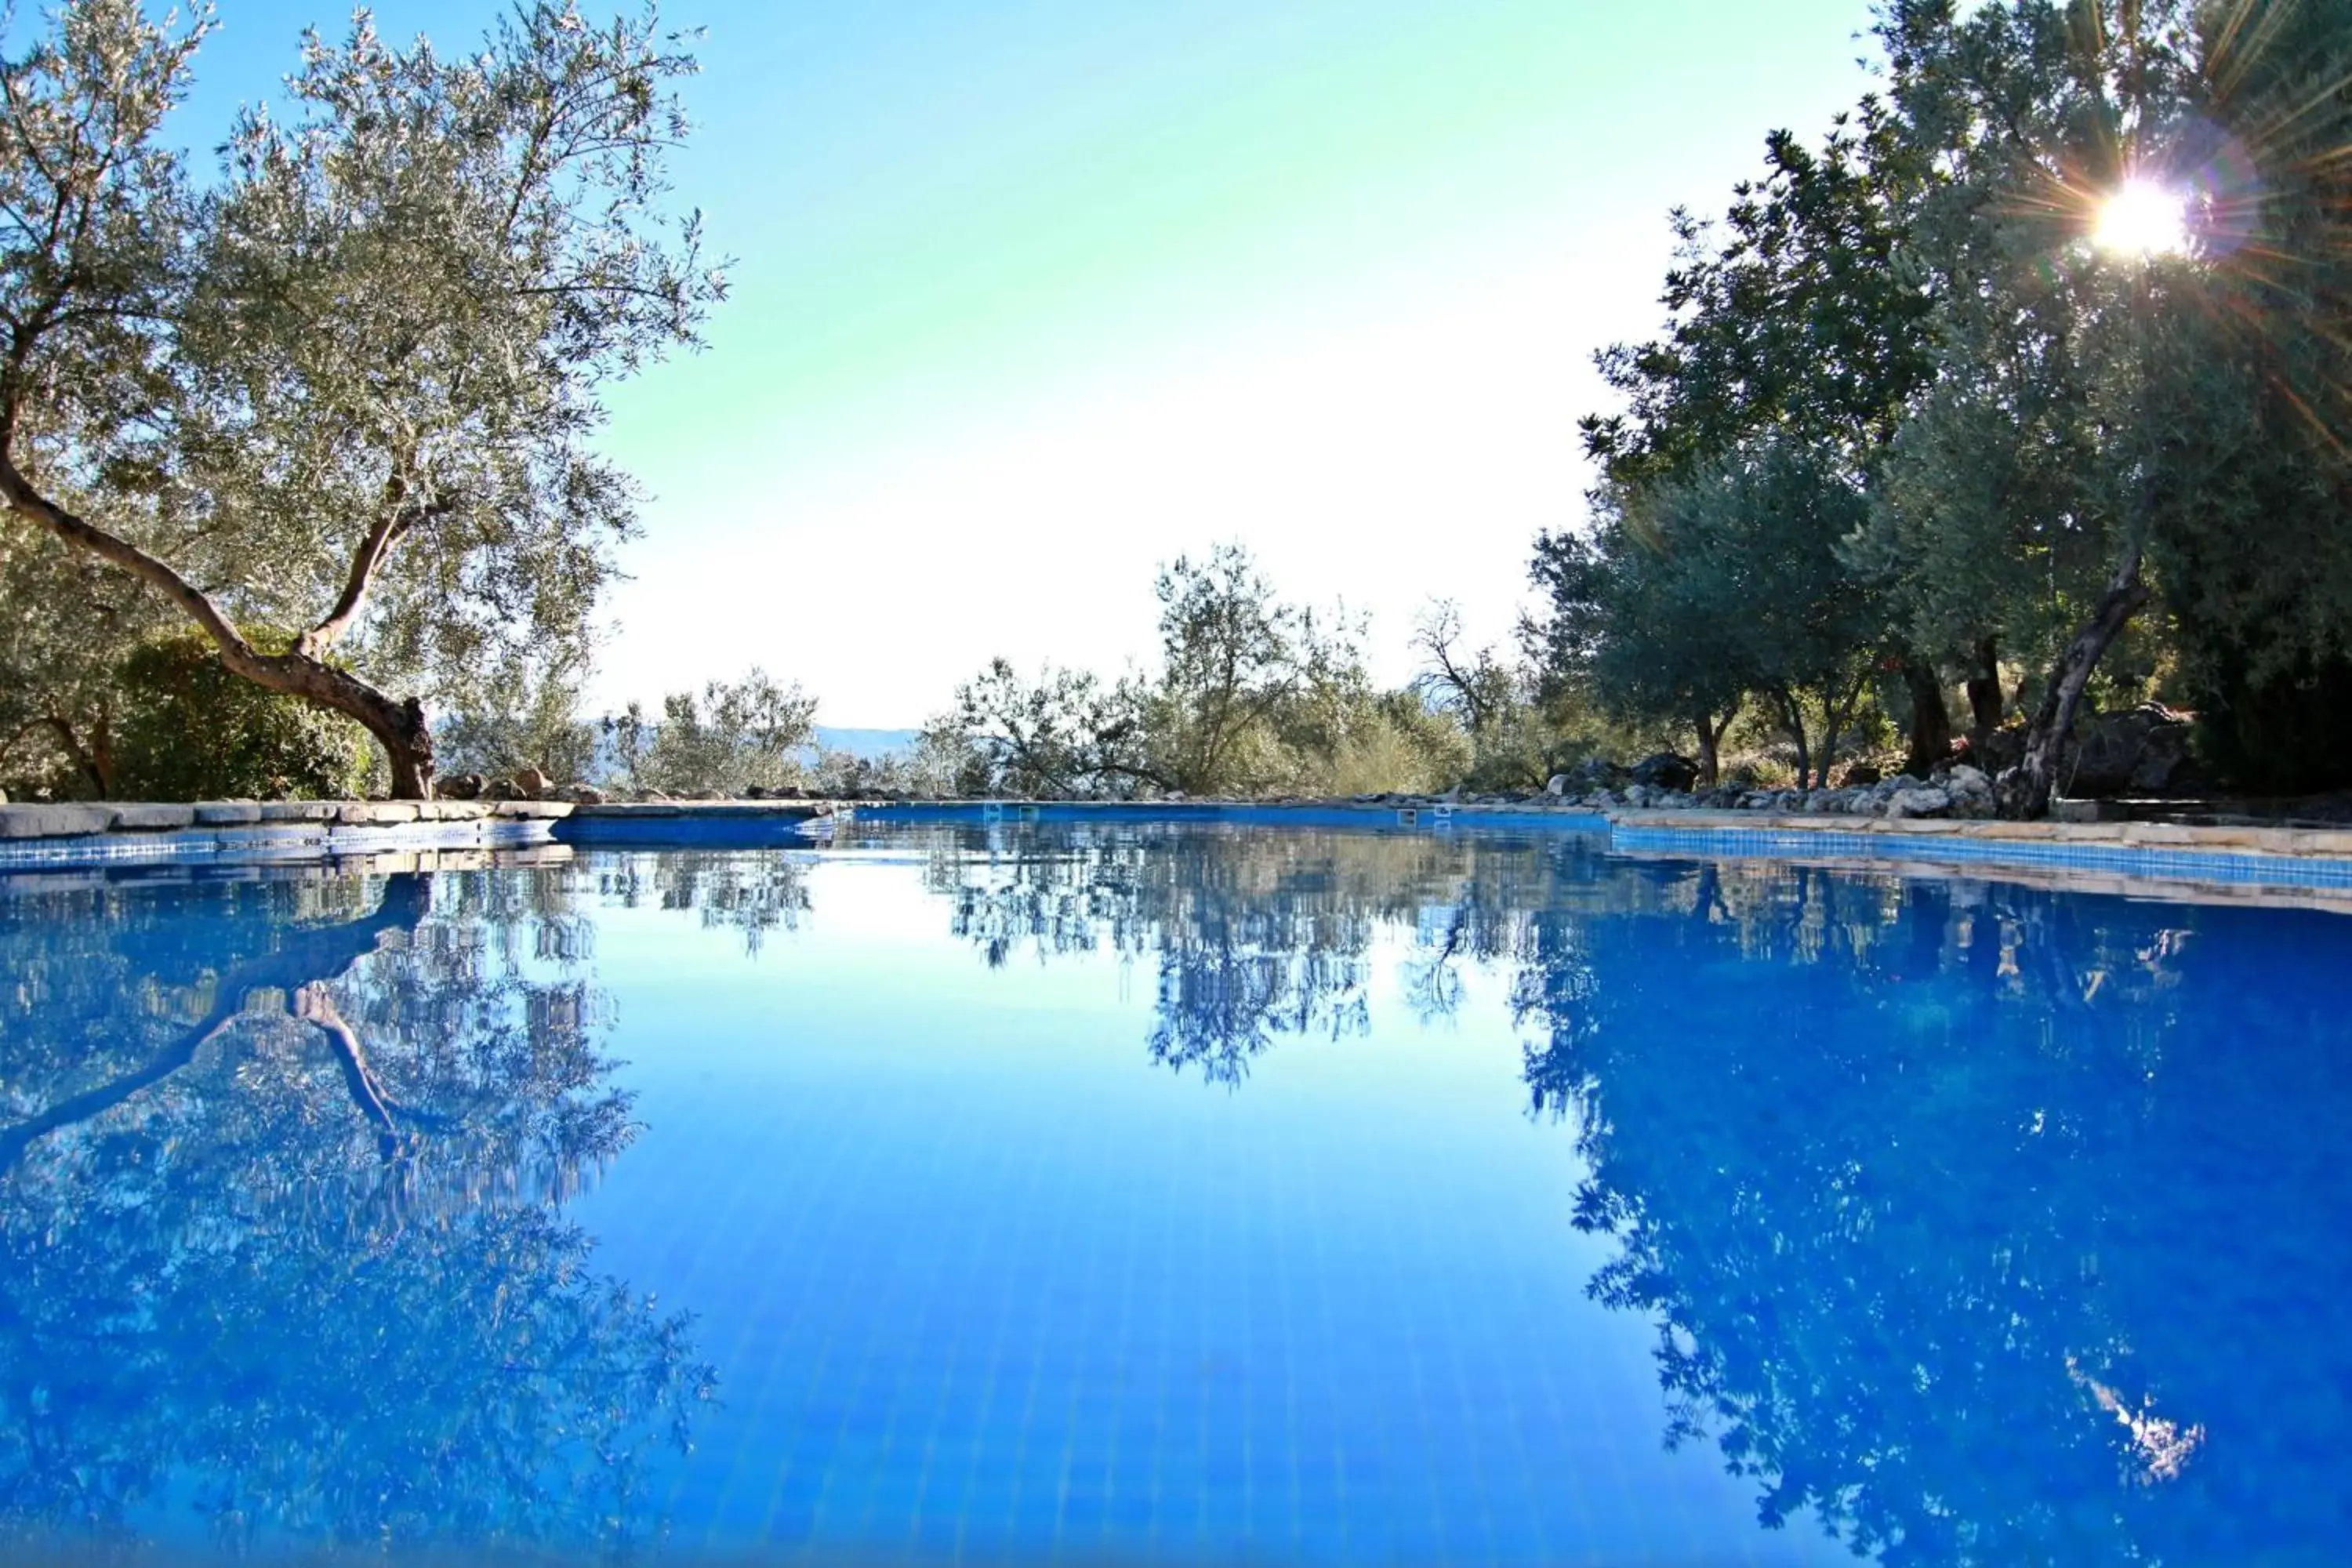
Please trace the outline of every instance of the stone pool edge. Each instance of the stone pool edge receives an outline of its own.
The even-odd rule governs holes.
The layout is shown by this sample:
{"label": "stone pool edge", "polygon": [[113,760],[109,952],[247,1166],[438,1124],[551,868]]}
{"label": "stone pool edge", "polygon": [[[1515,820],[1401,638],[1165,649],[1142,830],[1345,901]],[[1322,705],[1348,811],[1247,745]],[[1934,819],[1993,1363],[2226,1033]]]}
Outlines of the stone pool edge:
{"label": "stone pool edge", "polygon": [[1170,802],[1166,803],[768,801],[618,803],[445,802],[210,802],[182,805],[113,803],[0,805],[0,870],[327,859],[409,850],[518,847],[557,843],[592,847],[722,847],[804,842],[807,827],[828,817],[908,822],[1207,821],[1400,826],[1441,831],[1456,824],[1607,831],[1612,850],[1652,856],[1678,854],[1836,860],[1957,869],[2004,868],[2234,890],[2271,887],[2352,895],[2352,829],[2162,824],[1905,819],[1686,810],[1588,810],[1536,804]]}
{"label": "stone pool edge", "polygon": [[1950,874],[1972,872],[2002,879],[2130,897],[2278,903],[2352,912],[2352,830],[2147,823],[2016,822],[1959,819],[1881,819],[1737,812],[1618,810],[1610,814],[1612,852],[1644,858],[1753,858],[1817,865],[1865,866],[1897,873]]}
{"label": "stone pool edge", "polygon": [[572,808],[562,802],[305,802],[100,803],[0,805],[0,872],[215,863],[235,865],[336,859],[400,851],[514,848],[553,843],[552,826]]}
{"label": "stone pool edge", "polygon": [[753,845],[801,838],[800,827],[846,807],[829,802],[695,802],[587,805],[558,801],[295,802],[217,801],[193,803],[0,804],[0,873],[114,868],[323,862],[395,853],[520,848],[571,843],[645,847],[676,843]]}

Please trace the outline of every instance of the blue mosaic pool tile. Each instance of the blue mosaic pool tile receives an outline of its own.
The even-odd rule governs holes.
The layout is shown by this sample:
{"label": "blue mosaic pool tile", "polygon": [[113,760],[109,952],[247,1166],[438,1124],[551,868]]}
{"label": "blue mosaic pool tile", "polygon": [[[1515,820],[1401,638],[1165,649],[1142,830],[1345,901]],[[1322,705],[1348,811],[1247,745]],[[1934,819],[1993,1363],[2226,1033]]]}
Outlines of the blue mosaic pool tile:
{"label": "blue mosaic pool tile", "polygon": [[362,826],[320,824],[226,826],[148,833],[115,833],[0,841],[0,871],[130,865],[323,859],[359,854],[470,847],[517,847],[551,841],[550,822],[533,819],[479,819]]}
{"label": "blue mosaic pool tile", "polygon": [[2009,864],[2234,886],[2352,889],[2352,860],[2279,855],[2255,851],[2199,850],[2157,846],[1973,838],[1958,836],[1895,835],[1801,829],[1692,827],[1619,824],[1611,832],[1612,847],[1631,851],[1777,857],[1801,856],[1844,858],[1865,861],[1925,861],[1958,864]]}

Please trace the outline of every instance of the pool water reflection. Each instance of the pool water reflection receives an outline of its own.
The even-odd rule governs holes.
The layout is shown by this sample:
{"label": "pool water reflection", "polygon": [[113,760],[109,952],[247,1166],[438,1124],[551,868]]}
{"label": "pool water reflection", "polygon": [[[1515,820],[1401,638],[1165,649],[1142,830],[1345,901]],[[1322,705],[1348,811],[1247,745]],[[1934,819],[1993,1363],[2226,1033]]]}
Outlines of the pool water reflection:
{"label": "pool water reflection", "polygon": [[599,853],[466,874],[163,881],[19,879],[0,900],[0,1544],[21,1554],[144,1542],[176,1554],[350,1547],[854,1562],[1795,1563],[2331,1563],[2352,1553],[2337,1458],[2352,1430],[2350,1175],[2336,1152],[2352,1104],[2352,921],[2312,911],[2128,901],[2002,884],[1748,863],[1622,859],[1570,837],[1186,828],[862,829],[821,851]]}

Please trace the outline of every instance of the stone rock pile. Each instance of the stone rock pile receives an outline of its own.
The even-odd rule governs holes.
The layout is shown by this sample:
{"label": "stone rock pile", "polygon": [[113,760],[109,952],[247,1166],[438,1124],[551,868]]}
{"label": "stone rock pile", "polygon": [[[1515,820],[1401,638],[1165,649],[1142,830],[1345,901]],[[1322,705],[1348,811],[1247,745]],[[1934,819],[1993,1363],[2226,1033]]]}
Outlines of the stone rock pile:
{"label": "stone rock pile", "polygon": [[1906,774],[1833,789],[1768,790],[1729,784],[1701,792],[1631,781],[1621,787],[1580,791],[1570,774],[1555,775],[1547,785],[1547,795],[1560,804],[1591,809],[1727,810],[1902,818],[1932,817],[1985,818],[1996,815],[1994,783],[1984,772],[1962,763],[1924,780]]}
{"label": "stone rock pile", "polygon": [[588,805],[602,804],[608,798],[605,792],[583,784],[557,784],[540,769],[526,767],[509,778],[489,778],[472,773],[444,776],[436,782],[436,796],[446,800],[552,801]]}

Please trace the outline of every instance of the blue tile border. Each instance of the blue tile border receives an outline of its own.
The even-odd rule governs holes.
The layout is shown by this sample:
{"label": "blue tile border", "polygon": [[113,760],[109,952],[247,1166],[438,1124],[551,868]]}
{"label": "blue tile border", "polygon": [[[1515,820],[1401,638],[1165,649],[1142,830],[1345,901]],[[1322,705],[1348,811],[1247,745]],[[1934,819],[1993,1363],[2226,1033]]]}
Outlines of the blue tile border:
{"label": "blue tile border", "polygon": [[1617,823],[1612,829],[1612,847],[1634,852],[1773,858],[1827,857],[1871,863],[1928,862],[1969,866],[2014,865],[2223,886],[2352,889],[2352,859],[2281,854],[2254,849],[2199,849],[2150,845],[1975,838],[1961,835],[1892,834],[1831,830],[1676,826]]}
{"label": "blue tile border", "polygon": [[895,803],[855,805],[856,822],[961,825],[1087,822],[1187,823],[1199,822],[1308,826],[1386,827],[1439,830],[1455,826],[1541,827],[1593,834],[1606,832],[1609,821],[1601,812],[1571,807],[1521,807],[1430,802],[1402,803],[1316,802],[1294,805],[1243,802],[1103,803],[1003,801]]}

